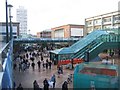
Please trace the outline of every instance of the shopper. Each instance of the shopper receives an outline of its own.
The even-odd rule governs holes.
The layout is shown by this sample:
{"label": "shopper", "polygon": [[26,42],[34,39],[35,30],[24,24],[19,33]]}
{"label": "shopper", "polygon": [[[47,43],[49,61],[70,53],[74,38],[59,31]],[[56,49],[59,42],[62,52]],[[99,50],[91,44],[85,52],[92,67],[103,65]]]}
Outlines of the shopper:
{"label": "shopper", "polygon": [[68,84],[66,80],[62,85],[62,90],[68,90]]}
{"label": "shopper", "polygon": [[49,90],[49,84],[47,78],[45,78],[45,80],[43,82],[44,87],[43,90]]}
{"label": "shopper", "polygon": [[31,65],[34,72],[35,69],[35,63],[33,61]]}
{"label": "shopper", "polygon": [[51,77],[51,81],[53,82],[53,88],[55,88],[56,78],[55,74]]}
{"label": "shopper", "polygon": [[40,60],[37,62],[38,66],[38,71],[40,72],[41,63]]}
{"label": "shopper", "polygon": [[21,82],[17,88],[17,90],[23,90],[23,89]]}
{"label": "shopper", "polygon": [[34,90],[39,90],[39,86],[36,80],[34,80],[33,85]]}

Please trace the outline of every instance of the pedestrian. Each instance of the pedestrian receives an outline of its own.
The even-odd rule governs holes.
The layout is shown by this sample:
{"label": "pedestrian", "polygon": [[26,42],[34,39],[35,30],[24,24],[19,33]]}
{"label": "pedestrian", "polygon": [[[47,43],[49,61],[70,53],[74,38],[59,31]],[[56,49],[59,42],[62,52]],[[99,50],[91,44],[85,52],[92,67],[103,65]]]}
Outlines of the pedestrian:
{"label": "pedestrian", "polygon": [[43,66],[43,72],[45,69],[45,65],[44,60],[42,64]]}
{"label": "pedestrian", "polygon": [[66,80],[62,85],[62,90],[68,90],[68,84]]}
{"label": "pedestrian", "polygon": [[48,62],[46,62],[46,69],[48,69]]}
{"label": "pedestrian", "polygon": [[48,59],[46,59],[47,64],[48,63]]}
{"label": "pedestrian", "polygon": [[72,82],[72,74],[70,74],[69,76],[68,74],[67,82],[70,83]]}
{"label": "pedestrian", "polygon": [[22,71],[22,62],[20,62],[19,65],[19,72]]}
{"label": "pedestrian", "polygon": [[13,90],[17,89],[16,88],[16,84],[14,80],[13,82]]}
{"label": "pedestrian", "polygon": [[30,58],[33,63],[34,61],[34,57],[33,56]]}
{"label": "pedestrian", "polygon": [[37,62],[38,66],[38,71],[40,72],[41,63],[40,60]]}
{"label": "pedestrian", "polygon": [[43,82],[43,86],[44,84],[43,90],[49,90],[49,84],[47,78],[46,77],[44,81]]}
{"label": "pedestrian", "polygon": [[30,62],[28,60],[27,64],[27,68],[28,70],[30,66]]}
{"label": "pedestrian", "polygon": [[34,90],[39,90],[39,86],[36,80],[34,80],[33,85]]}
{"label": "pedestrian", "polygon": [[28,60],[28,54],[27,52],[26,57]]}
{"label": "pedestrian", "polygon": [[50,70],[51,68],[52,62],[50,61],[48,62],[49,68]]}
{"label": "pedestrian", "polygon": [[23,89],[21,82],[17,88],[17,90],[23,90]]}
{"label": "pedestrian", "polygon": [[34,72],[35,67],[35,63],[33,61],[31,65]]}
{"label": "pedestrian", "polygon": [[58,70],[58,78],[60,78],[61,70],[59,65]]}
{"label": "pedestrian", "polygon": [[63,66],[62,65],[60,66],[61,74],[63,74]]}
{"label": "pedestrian", "polygon": [[17,66],[16,62],[14,62],[13,67],[13,68],[15,71]]}
{"label": "pedestrian", "polygon": [[43,61],[43,56],[41,56],[41,61]]}
{"label": "pedestrian", "polygon": [[56,78],[55,73],[51,78],[50,82],[51,80],[53,83],[53,88],[55,88]]}

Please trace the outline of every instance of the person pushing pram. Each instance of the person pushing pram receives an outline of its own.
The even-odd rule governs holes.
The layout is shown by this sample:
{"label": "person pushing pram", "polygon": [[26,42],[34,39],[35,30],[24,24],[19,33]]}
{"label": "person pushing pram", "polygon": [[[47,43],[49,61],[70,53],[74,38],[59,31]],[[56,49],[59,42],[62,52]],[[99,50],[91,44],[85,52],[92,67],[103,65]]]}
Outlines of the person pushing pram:
{"label": "person pushing pram", "polygon": [[55,74],[53,74],[53,76],[51,78],[48,82],[50,87],[55,88],[56,78]]}

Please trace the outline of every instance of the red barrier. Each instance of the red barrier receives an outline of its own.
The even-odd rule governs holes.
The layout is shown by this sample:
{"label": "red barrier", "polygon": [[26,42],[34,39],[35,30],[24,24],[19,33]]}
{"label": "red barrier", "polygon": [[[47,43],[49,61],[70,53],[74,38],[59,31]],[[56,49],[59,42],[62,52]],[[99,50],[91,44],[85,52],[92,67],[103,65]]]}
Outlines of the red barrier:
{"label": "red barrier", "polygon": [[[59,62],[58,60],[58,65],[65,65],[71,63],[71,60],[60,60]],[[84,62],[83,59],[79,59],[75,58],[74,60],[73,58],[73,64],[80,63]]]}

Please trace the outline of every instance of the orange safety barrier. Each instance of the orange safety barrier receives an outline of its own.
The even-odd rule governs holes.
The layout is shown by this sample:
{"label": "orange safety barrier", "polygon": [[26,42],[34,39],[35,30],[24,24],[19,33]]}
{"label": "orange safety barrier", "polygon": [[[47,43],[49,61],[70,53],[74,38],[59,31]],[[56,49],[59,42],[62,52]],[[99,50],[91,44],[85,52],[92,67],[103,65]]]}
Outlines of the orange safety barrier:
{"label": "orange safety barrier", "polygon": [[[58,60],[58,65],[65,65],[71,63],[71,60],[60,60],[59,62]],[[80,63],[81,63],[85,60],[81,59],[78,59],[77,58],[73,59],[73,64]]]}

